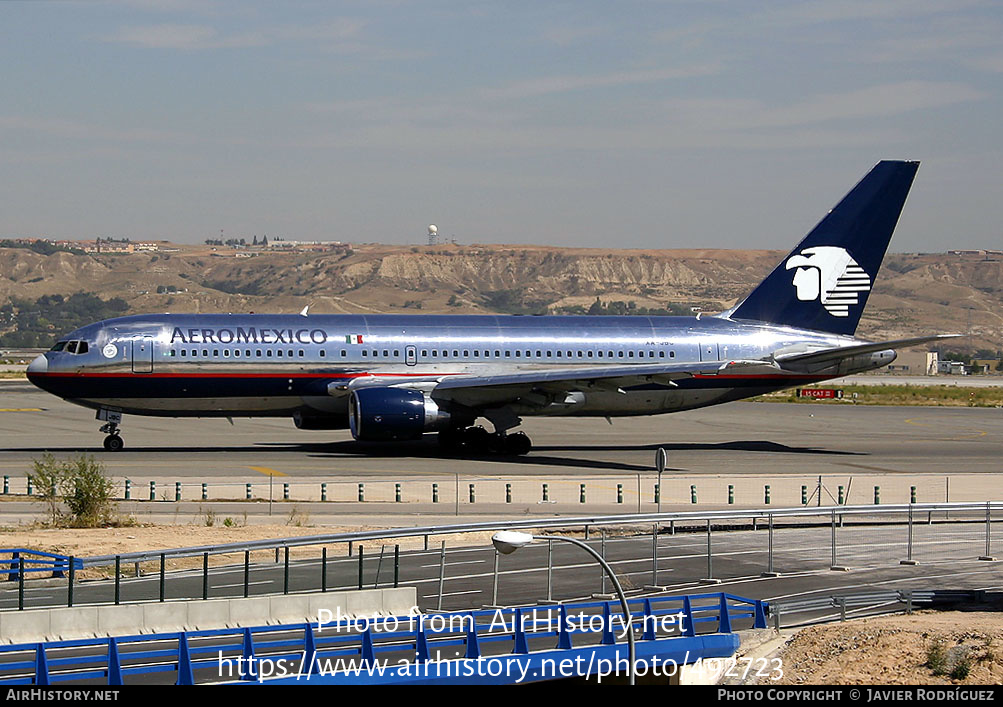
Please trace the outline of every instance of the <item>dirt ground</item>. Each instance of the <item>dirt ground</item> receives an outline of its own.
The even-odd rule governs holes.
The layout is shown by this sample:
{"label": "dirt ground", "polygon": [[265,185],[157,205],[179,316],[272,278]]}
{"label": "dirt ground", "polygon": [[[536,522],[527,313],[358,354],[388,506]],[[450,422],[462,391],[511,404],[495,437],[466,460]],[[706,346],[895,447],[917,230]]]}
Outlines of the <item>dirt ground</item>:
{"label": "dirt ground", "polygon": [[[924,611],[910,615],[898,615],[809,627],[800,631],[774,657],[782,658],[784,677],[778,681],[760,680],[764,684],[860,685],[883,684],[914,685],[945,684],[1000,684],[1003,680],[1003,612],[942,612]],[[960,677],[966,662],[969,667],[967,677]]]}
{"label": "dirt ground", "polygon": [[[77,557],[110,555],[141,551],[224,544],[254,540],[329,534],[367,530],[359,527],[301,527],[285,525],[214,526],[209,527],[192,524],[88,529],[55,529],[20,527],[0,528],[0,545],[11,548],[23,548]],[[429,537],[429,550],[437,550],[444,540],[449,547],[490,543],[490,533],[471,533],[459,535],[437,535]],[[396,543],[403,549],[421,549],[425,545],[422,537],[396,539],[375,540],[362,543],[366,553],[379,553],[382,545],[390,553]],[[322,545],[311,545],[291,548],[290,558],[320,557]],[[201,556],[166,561],[167,569],[177,569],[201,567],[202,560]],[[235,555],[210,555],[211,566],[229,565],[243,561],[243,553]],[[106,568],[96,568],[79,571],[76,575],[81,579],[105,577],[114,569],[112,565]],[[327,544],[329,557],[345,556],[348,552],[347,543]],[[252,561],[274,556],[274,550],[252,552]],[[141,566],[146,571],[154,571],[153,564]]]}

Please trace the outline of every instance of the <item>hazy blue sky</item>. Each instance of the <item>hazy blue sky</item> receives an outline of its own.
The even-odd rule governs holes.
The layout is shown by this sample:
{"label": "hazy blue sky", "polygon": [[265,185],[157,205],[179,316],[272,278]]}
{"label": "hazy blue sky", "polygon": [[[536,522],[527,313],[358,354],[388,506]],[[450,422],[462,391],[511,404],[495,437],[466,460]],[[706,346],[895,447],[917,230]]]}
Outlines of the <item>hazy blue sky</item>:
{"label": "hazy blue sky", "polygon": [[923,161],[892,248],[898,252],[1003,245],[1003,104],[1003,4],[995,0],[895,0],[728,2],[215,2],[204,0],[153,0],[146,2],[3,2],[0,12],[0,234],[63,237],[125,236],[193,242],[220,235],[420,243],[430,222],[461,242],[539,243],[571,246],[788,248],[880,158],[905,158]]}

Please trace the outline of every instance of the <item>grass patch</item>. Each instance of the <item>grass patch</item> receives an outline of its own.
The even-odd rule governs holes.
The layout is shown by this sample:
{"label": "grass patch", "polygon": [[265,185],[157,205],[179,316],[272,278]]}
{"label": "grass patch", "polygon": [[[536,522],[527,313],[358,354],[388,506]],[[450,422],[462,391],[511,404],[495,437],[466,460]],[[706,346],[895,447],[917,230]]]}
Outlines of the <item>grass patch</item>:
{"label": "grass patch", "polygon": [[[771,402],[875,405],[921,406],[982,407],[994,408],[1003,406],[1003,387],[967,387],[951,385],[933,385],[929,386],[898,384],[883,384],[879,385],[850,385],[838,386],[843,392],[843,399],[825,400],[797,397],[794,389],[758,396],[752,400]],[[802,387],[807,388],[819,388],[834,387],[823,384]]]}

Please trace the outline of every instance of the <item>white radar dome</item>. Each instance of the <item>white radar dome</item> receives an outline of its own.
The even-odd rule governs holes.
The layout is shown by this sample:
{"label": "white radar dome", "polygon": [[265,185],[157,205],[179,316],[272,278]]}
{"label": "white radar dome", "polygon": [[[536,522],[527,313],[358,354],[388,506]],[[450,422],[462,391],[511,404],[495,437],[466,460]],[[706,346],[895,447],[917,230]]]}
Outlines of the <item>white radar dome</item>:
{"label": "white radar dome", "polygon": [[436,234],[438,229],[436,225],[433,224],[428,226],[428,232],[431,236],[432,235]]}

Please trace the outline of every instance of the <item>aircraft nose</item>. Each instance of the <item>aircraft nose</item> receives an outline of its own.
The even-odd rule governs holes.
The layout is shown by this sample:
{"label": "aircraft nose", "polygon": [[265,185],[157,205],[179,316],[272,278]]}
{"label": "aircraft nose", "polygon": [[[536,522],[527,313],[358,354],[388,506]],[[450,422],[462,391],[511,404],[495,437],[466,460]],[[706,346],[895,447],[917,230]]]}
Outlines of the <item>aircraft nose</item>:
{"label": "aircraft nose", "polygon": [[44,354],[43,354],[36,357],[29,365],[27,369],[27,373],[44,373],[47,371],[48,361]]}

